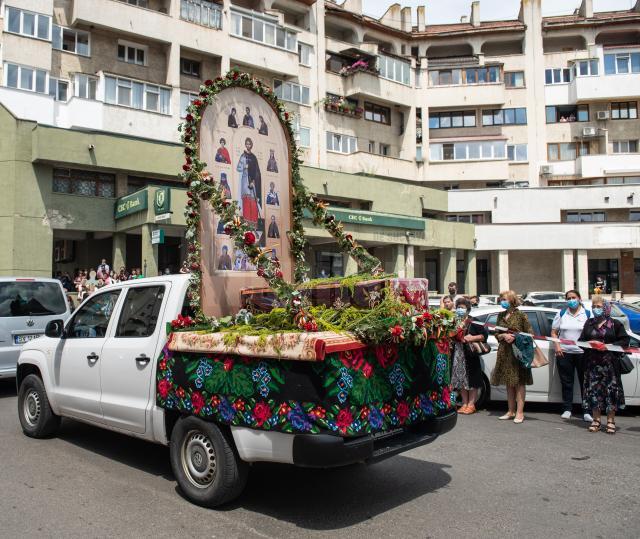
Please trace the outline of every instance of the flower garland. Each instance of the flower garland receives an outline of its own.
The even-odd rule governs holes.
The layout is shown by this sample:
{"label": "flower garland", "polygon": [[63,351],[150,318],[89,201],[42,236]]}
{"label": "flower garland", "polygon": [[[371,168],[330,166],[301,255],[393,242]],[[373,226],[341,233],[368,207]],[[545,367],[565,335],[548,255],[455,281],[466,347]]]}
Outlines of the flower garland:
{"label": "flower garland", "polygon": [[337,241],[339,247],[356,261],[359,271],[375,274],[382,272],[380,261],[355,242],[352,236],[344,233],[343,225],[327,212],[327,205],[317,200],[305,187],[300,176],[300,156],[295,141],[291,115],[270,88],[248,74],[233,69],[223,77],[205,81],[200,87],[199,98],[193,101],[188,108],[185,121],[178,126],[184,146],[185,162],[182,167],[181,178],[188,187],[185,214],[187,224],[188,256],[187,260],[191,275],[189,299],[199,322],[207,321],[201,309],[201,246],[198,234],[200,219],[199,203],[208,200],[214,210],[223,220],[225,233],[232,238],[236,247],[243,250],[256,266],[258,275],[264,278],[290,312],[299,327],[311,331],[318,328],[305,310],[304,299],[293,284],[285,281],[279,260],[271,255],[271,251],[258,247],[256,231],[240,216],[237,203],[226,199],[223,189],[205,169],[206,163],[199,156],[199,128],[204,111],[214,100],[216,95],[225,89],[236,87],[248,89],[263,97],[273,108],[287,134],[291,167],[292,191],[292,229],[287,233],[294,262],[294,279],[296,283],[302,282],[307,272],[304,253],[307,243],[302,222],[304,208],[311,212],[314,224],[324,226]]}

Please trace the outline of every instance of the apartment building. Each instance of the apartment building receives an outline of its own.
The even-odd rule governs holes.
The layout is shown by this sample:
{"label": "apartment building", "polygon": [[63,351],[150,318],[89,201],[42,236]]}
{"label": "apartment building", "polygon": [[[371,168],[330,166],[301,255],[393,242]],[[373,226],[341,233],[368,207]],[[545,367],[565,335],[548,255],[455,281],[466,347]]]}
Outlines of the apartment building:
{"label": "apartment building", "polygon": [[[524,0],[516,20],[481,21],[479,1],[473,3],[470,15],[457,24],[429,25],[427,10],[392,5],[379,20],[363,15],[361,1],[265,0],[4,0],[1,5],[0,123],[3,181],[13,196],[0,203],[0,221],[7,225],[0,257],[0,272],[39,274],[93,264],[96,257],[110,254],[114,265],[147,266],[147,275],[182,261],[184,224],[179,207],[184,194],[175,178],[181,161],[177,126],[201,82],[235,68],[249,72],[274,88],[295,116],[297,138],[305,163],[302,175],[313,190],[329,202],[358,237],[384,261],[386,269],[407,275],[426,276],[440,291],[449,280],[458,280],[468,291],[493,292],[511,286],[519,290],[577,285],[588,290],[596,272],[608,272],[611,287],[640,293],[640,246],[634,185],[640,185],[638,98],[640,91],[640,2],[627,11],[594,13],[591,0],[584,0],[572,16],[542,17],[541,0]],[[310,227],[310,262],[314,273],[344,273],[352,269],[322,232]],[[169,189],[174,213],[155,215],[152,202],[157,189]],[[124,197],[134,197],[138,211],[122,214]],[[164,230],[164,244],[150,243],[156,229]],[[541,237],[537,225],[553,227]]]}

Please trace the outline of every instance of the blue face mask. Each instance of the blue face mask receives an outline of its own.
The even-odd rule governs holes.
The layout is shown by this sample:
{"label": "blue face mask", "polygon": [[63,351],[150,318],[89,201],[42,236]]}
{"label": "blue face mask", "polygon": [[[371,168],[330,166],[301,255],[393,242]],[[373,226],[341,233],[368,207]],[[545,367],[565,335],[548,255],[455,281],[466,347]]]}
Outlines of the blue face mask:
{"label": "blue face mask", "polygon": [[575,299],[568,299],[567,302],[568,307],[572,309],[576,309],[579,305],[579,300]]}
{"label": "blue face mask", "polygon": [[604,311],[603,308],[598,307],[594,307],[596,308],[593,308],[593,314],[595,317],[599,317],[603,315]]}
{"label": "blue face mask", "polygon": [[466,316],[467,312],[465,308],[456,308],[455,311],[457,317],[459,318],[463,318]]}
{"label": "blue face mask", "polygon": [[510,302],[506,301],[507,300],[502,300],[500,303],[501,307],[504,309],[508,309],[510,306]]}

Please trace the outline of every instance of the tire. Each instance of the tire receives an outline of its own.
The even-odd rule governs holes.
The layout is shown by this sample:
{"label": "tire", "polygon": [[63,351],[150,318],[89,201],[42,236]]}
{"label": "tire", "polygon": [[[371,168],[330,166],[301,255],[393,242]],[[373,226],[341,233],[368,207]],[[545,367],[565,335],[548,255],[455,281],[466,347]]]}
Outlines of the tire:
{"label": "tire", "polygon": [[486,376],[482,375],[483,384],[479,390],[475,405],[477,409],[483,408],[488,404],[490,400],[491,388],[489,381]]}
{"label": "tire", "polygon": [[34,374],[29,374],[21,383],[18,394],[18,413],[21,426],[25,435],[34,438],[45,438],[54,434],[60,426],[61,418],[54,414],[50,406],[44,385],[42,379],[38,376]]}
{"label": "tire", "polygon": [[211,508],[224,504],[238,497],[246,485],[249,465],[240,459],[234,445],[214,423],[207,422],[192,416],[179,418],[173,429],[170,444],[170,459],[173,472],[182,493],[192,502],[198,505]]}

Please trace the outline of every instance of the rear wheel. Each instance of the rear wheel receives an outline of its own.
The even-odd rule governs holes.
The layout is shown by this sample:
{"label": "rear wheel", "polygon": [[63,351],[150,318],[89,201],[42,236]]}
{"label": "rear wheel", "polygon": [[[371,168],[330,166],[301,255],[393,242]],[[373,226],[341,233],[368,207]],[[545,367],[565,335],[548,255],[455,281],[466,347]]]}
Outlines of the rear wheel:
{"label": "rear wheel", "polygon": [[56,432],[60,424],[61,418],[53,413],[48,400],[43,382],[40,377],[34,374],[29,374],[21,383],[18,395],[18,408],[19,418],[24,434],[34,438],[42,438],[50,436]]}
{"label": "rear wheel", "polygon": [[486,406],[490,400],[490,396],[491,388],[489,381],[483,373],[482,380],[482,387],[478,389],[478,393],[475,405],[477,409],[482,408]]}
{"label": "rear wheel", "polygon": [[180,488],[186,497],[195,504],[207,507],[215,507],[239,497],[246,484],[248,473],[248,464],[240,459],[233,444],[215,424],[190,416],[179,419],[172,431],[170,449],[170,457],[173,472]]}

